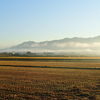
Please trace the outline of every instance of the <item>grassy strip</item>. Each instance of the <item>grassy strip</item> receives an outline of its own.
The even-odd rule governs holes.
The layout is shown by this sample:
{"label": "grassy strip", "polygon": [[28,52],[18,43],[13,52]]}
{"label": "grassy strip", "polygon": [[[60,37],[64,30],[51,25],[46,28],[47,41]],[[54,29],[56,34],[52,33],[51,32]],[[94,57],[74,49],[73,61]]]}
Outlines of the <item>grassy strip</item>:
{"label": "grassy strip", "polygon": [[100,62],[100,57],[0,57],[0,60],[3,61],[44,61],[51,62],[49,61],[58,62]]}

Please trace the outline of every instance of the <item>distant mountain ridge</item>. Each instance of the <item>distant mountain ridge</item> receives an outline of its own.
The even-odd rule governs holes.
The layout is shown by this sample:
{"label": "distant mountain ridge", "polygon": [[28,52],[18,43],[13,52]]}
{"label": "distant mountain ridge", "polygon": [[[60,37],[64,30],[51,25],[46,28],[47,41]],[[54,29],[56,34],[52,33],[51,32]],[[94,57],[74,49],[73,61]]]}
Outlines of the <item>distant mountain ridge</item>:
{"label": "distant mountain ridge", "polygon": [[46,41],[40,42],[36,42],[32,41],[24,42],[15,46],[13,46],[9,48],[2,49],[1,51],[12,52],[17,52],[22,51],[20,52],[24,51],[39,52],[98,52],[99,54],[100,50],[100,36],[96,36],[98,37],[86,38],[75,37],[73,38],[66,38],[58,40]]}

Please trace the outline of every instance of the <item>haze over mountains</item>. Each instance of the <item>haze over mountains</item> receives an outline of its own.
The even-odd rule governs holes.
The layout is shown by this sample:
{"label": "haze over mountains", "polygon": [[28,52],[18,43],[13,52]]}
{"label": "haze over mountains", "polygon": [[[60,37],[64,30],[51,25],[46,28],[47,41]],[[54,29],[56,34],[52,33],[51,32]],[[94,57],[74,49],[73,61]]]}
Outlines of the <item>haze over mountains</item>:
{"label": "haze over mountains", "polygon": [[27,51],[36,52],[70,52],[83,53],[87,53],[85,52],[90,53],[100,53],[100,36],[96,36],[98,37],[88,38],[82,38],[78,37],[70,38],[66,38],[58,40],[47,41],[41,42],[37,42],[31,41],[25,42],[15,46],[13,46],[9,48],[1,49],[0,51],[3,52],[23,52]]}

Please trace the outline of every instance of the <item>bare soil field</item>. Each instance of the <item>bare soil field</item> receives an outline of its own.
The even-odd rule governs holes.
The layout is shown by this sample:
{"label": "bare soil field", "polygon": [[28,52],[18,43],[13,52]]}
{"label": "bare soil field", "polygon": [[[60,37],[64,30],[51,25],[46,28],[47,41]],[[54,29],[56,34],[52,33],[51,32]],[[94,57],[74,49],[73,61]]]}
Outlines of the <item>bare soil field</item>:
{"label": "bare soil field", "polygon": [[0,61],[0,100],[100,100],[100,63],[94,62],[54,62],[50,61],[52,62],[30,61]]}

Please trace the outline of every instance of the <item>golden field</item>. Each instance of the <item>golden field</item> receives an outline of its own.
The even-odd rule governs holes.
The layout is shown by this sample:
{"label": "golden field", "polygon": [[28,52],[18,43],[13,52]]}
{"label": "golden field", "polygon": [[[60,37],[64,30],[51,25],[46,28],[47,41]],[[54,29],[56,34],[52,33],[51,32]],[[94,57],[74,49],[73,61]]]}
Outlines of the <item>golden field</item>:
{"label": "golden field", "polygon": [[27,59],[56,59],[54,60],[59,59],[100,59],[100,57],[0,57],[0,59],[24,59],[22,60]]}
{"label": "golden field", "polygon": [[[56,62],[49,61],[51,62],[33,61],[0,61],[0,100],[100,100],[100,63],[98,62],[57,62],[55,61]],[[42,57],[38,58],[40,59],[41,58],[42,60]],[[49,57],[49,59],[53,59],[51,58]],[[90,58],[93,59],[95,58]]]}

